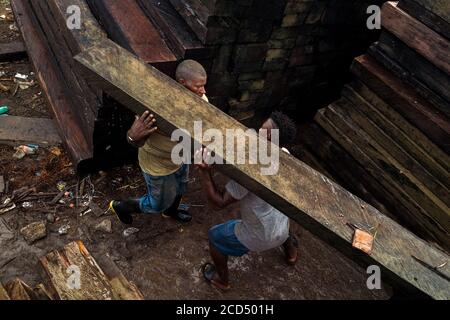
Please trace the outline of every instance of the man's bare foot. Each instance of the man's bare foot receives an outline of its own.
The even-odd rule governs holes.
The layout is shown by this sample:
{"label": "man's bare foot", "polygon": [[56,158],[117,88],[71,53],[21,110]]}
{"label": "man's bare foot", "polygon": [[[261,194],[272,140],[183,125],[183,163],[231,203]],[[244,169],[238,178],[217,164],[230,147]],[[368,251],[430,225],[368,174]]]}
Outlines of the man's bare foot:
{"label": "man's bare foot", "polygon": [[295,236],[290,236],[283,246],[286,257],[286,261],[288,265],[293,266],[297,263],[299,259],[298,246],[298,241]]}
{"label": "man's bare foot", "polygon": [[225,282],[221,279],[220,278],[216,271],[216,269],[214,265],[210,263],[206,263],[202,268],[204,277],[209,283],[218,289],[225,291],[229,290],[231,288],[230,284]]}

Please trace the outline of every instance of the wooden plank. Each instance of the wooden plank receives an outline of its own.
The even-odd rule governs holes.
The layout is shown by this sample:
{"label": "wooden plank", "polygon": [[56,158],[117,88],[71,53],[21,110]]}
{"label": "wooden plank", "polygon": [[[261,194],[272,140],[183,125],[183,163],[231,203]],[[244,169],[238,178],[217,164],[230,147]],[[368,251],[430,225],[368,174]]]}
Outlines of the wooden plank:
{"label": "wooden plank", "polygon": [[26,57],[27,55],[26,49],[24,43],[21,41],[15,41],[13,42],[0,44],[0,62],[16,60],[22,59]]}
{"label": "wooden plank", "polygon": [[[382,169],[381,174],[391,175],[393,183],[401,184],[403,191],[410,199],[414,199],[427,214],[427,216],[437,223],[448,235],[450,232],[450,211],[447,205],[437,197],[414,175],[419,173],[413,172],[390,153],[396,151],[396,156],[404,160],[400,150],[394,150],[395,146],[382,140],[389,138],[383,135],[364,117],[357,117],[351,110],[357,109],[351,102],[344,98],[328,108],[326,112],[327,117],[334,121],[339,128],[346,132],[347,136],[352,136],[353,141],[366,153],[375,159],[379,159]],[[436,184],[435,182],[428,179],[427,184]],[[414,170],[420,170],[418,166],[414,166]],[[374,135],[382,136],[374,139]],[[389,150],[382,146],[389,146]],[[445,249],[450,249],[449,244]],[[437,189],[437,185],[432,188]],[[412,166],[412,163],[406,163]],[[356,122],[353,117],[357,118]],[[449,238],[447,243],[450,243]]]}
{"label": "wooden plank", "polygon": [[68,42],[73,53],[76,54],[81,52],[94,45],[99,41],[106,39],[107,35],[98,23],[85,0],[47,0],[48,4],[51,8],[58,25],[62,26],[66,26],[67,20],[71,14],[67,12],[70,6],[75,6],[79,8],[82,17],[81,21],[81,25],[79,29],[76,28],[72,29],[61,27],[61,31],[67,36]]}
{"label": "wooden plank", "polygon": [[[303,163],[289,155],[280,152],[280,167],[277,175],[269,176],[261,174],[262,165],[231,165],[229,155],[220,150],[215,153],[230,165],[219,166],[220,170],[333,246],[363,264],[379,264],[387,278],[404,288],[423,293],[438,299],[449,299],[448,283],[437,274],[416,261],[412,256],[420,254],[420,259],[432,265],[438,265],[449,259],[448,255],[431,246],[378,211]],[[202,120],[204,130],[217,129],[226,136],[226,129],[246,129],[242,124],[188,91],[182,86],[141,61],[111,41],[107,40],[75,57],[91,82],[101,87],[113,97],[139,115],[145,110],[151,110],[158,118],[158,126],[162,132],[170,133],[176,128],[183,128],[194,138],[193,120]],[[348,227],[349,222],[369,228],[379,226],[373,251],[370,256],[352,248],[353,230]],[[450,266],[446,266],[440,271],[450,275]],[[250,147],[246,144],[247,152]]]}
{"label": "wooden plank", "polygon": [[[67,245],[61,251],[54,251],[48,254],[44,257],[40,259],[43,266],[49,277],[52,284],[59,296],[60,300],[112,300],[114,297],[112,287],[105,275],[96,262],[86,249],[81,241],[73,242]],[[75,266],[79,268],[80,284],[80,288],[71,288],[68,284],[70,274],[68,271],[70,266]]]}
{"label": "wooden plank", "polygon": [[404,210],[404,207],[400,208],[397,201],[390,192],[387,192],[385,188],[373,177],[344,149],[323,129],[314,122],[302,131],[302,138],[305,142],[305,146],[312,151],[314,155],[318,158],[323,166],[328,169],[334,179],[342,186],[379,210],[379,211],[395,220],[399,218],[391,213],[400,210]]}
{"label": "wooden plank", "polygon": [[29,2],[24,0],[13,0],[11,2],[18,26],[21,31],[36,72],[36,75],[40,83],[57,122],[60,135],[65,144],[67,150],[72,157],[75,164],[80,164],[83,160],[91,159],[93,155],[92,138],[85,135],[85,131],[82,125],[81,115],[76,112],[76,108],[72,105],[73,101],[68,97],[67,88],[63,85],[64,81],[61,75],[55,67],[54,63],[54,59],[49,48],[44,35],[31,11]]}
{"label": "wooden plank", "polygon": [[[393,214],[399,215],[404,221],[408,221],[408,225],[412,227],[422,236],[428,239],[432,239],[438,242],[443,243],[448,247],[449,238],[447,233],[443,230],[431,219],[427,219],[428,215],[427,211],[423,209],[417,201],[405,192],[405,187],[401,182],[401,175],[395,167],[385,162],[384,157],[377,152],[378,148],[370,147],[376,143],[357,135],[358,130],[362,131],[354,124],[345,123],[335,111],[338,106],[331,105],[326,110],[321,110],[316,116],[316,121],[354,157],[373,176],[390,192],[395,196],[402,205],[409,210],[393,212]],[[413,191],[414,186],[409,185]]]}
{"label": "wooden plank", "polygon": [[95,8],[95,12],[108,34],[110,38],[123,47],[129,50],[148,63],[152,64],[159,69],[170,74],[174,73],[176,66],[177,58],[168,47],[155,27],[142,11],[135,0],[108,1],[108,0],[92,0],[88,2],[92,8]]}
{"label": "wooden plank", "polygon": [[[371,144],[381,155],[386,163],[390,163],[393,167],[397,168],[401,177],[405,177],[401,181],[409,180],[419,191],[414,197],[421,202],[423,207],[430,212],[435,213],[434,217],[450,232],[450,210],[449,205],[450,201],[449,190],[425,170],[422,166],[403,149],[387,135],[383,128],[378,126],[369,118],[359,111],[360,104],[356,104],[344,97],[338,102],[339,106],[337,110],[345,120],[354,122],[365,131],[355,133],[366,136],[368,140],[376,144]],[[408,183],[404,183],[406,188]]]}
{"label": "wooden plank", "polygon": [[191,28],[203,44],[206,43],[208,31],[207,24],[210,13],[208,9],[201,1],[197,0],[192,0],[188,1],[184,0],[170,0],[170,2]]}
{"label": "wooden plank", "polygon": [[399,2],[398,6],[403,10],[423,23],[444,36],[448,39],[450,39],[450,4],[448,0],[403,0]]}
{"label": "wooden plank", "polygon": [[5,287],[11,300],[18,301],[20,301],[33,300],[32,289],[20,279],[16,279],[12,281],[5,285]]}
{"label": "wooden plank", "polygon": [[450,94],[447,89],[450,85],[450,77],[432,64],[402,43],[396,38],[385,33],[383,33],[379,42],[369,48],[368,53],[378,61],[382,65],[413,88],[426,99],[445,117],[450,118]]}
{"label": "wooden plank", "polygon": [[[402,132],[404,136],[408,137],[418,145],[420,149],[424,150],[424,153],[429,155],[434,162],[431,162],[431,166],[437,170],[446,180],[449,175],[450,169],[450,157],[438,147],[423,133],[404,118],[392,107],[385,102],[375,93],[360,81],[354,80],[351,85],[358,93],[365,100],[378,112]],[[371,116],[375,116],[375,113],[371,113]],[[400,133],[397,137],[401,137]]]}
{"label": "wooden plank", "polygon": [[27,118],[21,117],[9,116],[0,118],[0,143],[5,144],[14,145],[16,146],[22,144],[36,144],[44,146],[63,143],[58,133],[54,120],[38,118]]}
{"label": "wooden plank", "polygon": [[432,105],[423,98],[412,88],[404,83],[387,70],[379,65],[374,59],[367,55],[363,55],[355,59],[350,70],[381,98],[426,135],[437,145],[448,154],[450,153],[450,124],[446,118],[439,115]]}
{"label": "wooden plank", "polygon": [[[409,135],[398,128],[396,124],[390,120],[380,111],[361,96],[357,89],[359,87],[355,84],[345,86],[342,95],[349,99],[354,105],[358,107],[358,110],[362,112],[375,123],[394,141],[405,150],[429,172],[444,185],[446,189],[450,188],[450,172],[442,167],[440,163],[436,160],[414,140],[414,136]],[[401,117],[399,114],[397,117]]]}
{"label": "wooden plank", "polygon": [[388,2],[383,6],[382,13],[382,25],[385,28],[423,56],[439,68],[448,74],[450,74],[450,59],[447,57],[450,50],[449,45],[449,41],[437,33],[415,19],[398,7],[396,2]]}
{"label": "wooden plank", "polygon": [[0,282],[0,301],[4,301],[11,300],[6,290]]}
{"label": "wooden plank", "polygon": [[173,52],[177,55],[179,59],[189,59],[200,60],[209,58],[210,54],[210,49],[204,47],[190,28],[173,7],[168,0],[138,0],[141,7],[146,14],[152,21],[154,25],[158,28]]}

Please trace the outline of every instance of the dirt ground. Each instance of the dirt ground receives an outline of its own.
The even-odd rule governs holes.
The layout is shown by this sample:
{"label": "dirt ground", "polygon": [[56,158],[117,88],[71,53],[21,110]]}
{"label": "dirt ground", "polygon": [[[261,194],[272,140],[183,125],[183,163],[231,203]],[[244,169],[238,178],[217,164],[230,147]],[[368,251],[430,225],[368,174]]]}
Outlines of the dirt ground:
{"label": "dirt ground", "polygon": [[[208,205],[199,183],[197,172],[192,171],[189,191],[183,202],[189,205],[194,218],[190,224],[182,225],[172,220],[163,219],[160,215],[149,216],[143,215],[135,217],[134,227],[141,231],[129,237],[123,235],[125,227],[107,211],[108,200],[139,196],[145,192],[145,185],[137,164],[91,175],[82,182],[75,174],[69,159],[60,145],[62,155],[56,155],[47,148],[40,148],[37,153],[20,160],[13,159],[14,147],[0,145],[0,173],[8,183],[8,193],[0,196],[0,205],[16,190],[23,188],[35,188],[32,194],[46,193],[31,200],[32,208],[24,208],[22,203],[17,203],[16,209],[0,215],[0,280],[3,284],[18,277],[33,287],[43,281],[43,272],[38,259],[53,249],[57,249],[74,240],[82,240],[95,258],[106,254],[112,259],[128,279],[136,283],[147,299],[368,299],[389,299],[389,288],[372,292],[366,288],[367,275],[364,270],[332,248],[293,222],[292,230],[300,240],[300,260],[297,266],[289,267],[284,262],[282,249],[276,249],[260,254],[253,254],[230,261],[232,290],[226,293],[214,289],[204,282],[200,272],[201,265],[209,260],[207,233],[209,228],[238,215],[238,207],[215,213]],[[10,92],[0,92],[0,104],[10,106],[10,114],[31,117],[52,117],[40,93],[39,84],[26,89]],[[47,221],[48,235],[43,239],[29,246],[20,233],[20,229],[30,223],[42,220]],[[0,80],[3,85],[13,86],[11,79],[17,71],[33,78],[30,62],[26,61],[0,64],[0,70],[6,73]],[[78,206],[75,198],[62,198],[66,202],[53,205],[49,203],[59,191],[56,186],[62,181],[68,186],[74,197],[77,183],[85,185],[83,193],[78,195]],[[16,39],[19,35],[8,28],[13,22],[0,20],[0,43]],[[112,233],[96,230],[96,225],[107,219],[112,222]],[[83,215],[84,206],[91,199],[101,210]],[[0,15],[6,14],[7,1],[0,0]],[[60,235],[57,230],[66,225],[71,226],[67,235]],[[217,176],[223,185],[227,180],[224,176]]]}

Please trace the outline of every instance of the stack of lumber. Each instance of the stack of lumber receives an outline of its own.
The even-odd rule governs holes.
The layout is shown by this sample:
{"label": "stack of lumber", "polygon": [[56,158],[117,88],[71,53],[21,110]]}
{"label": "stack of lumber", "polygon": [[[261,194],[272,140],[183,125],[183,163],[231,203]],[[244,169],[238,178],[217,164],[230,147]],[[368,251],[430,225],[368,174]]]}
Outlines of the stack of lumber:
{"label": "stack of lumber", "polygon": [[[334,139],[334,143],[345,150],[359,165],[357,170],[349,163],[340,163],[342,174],[354,173],[355,184],[362,183],[369,189],[375,190],[376,199],[389,208],[390,212],[424,238],[438,244],[446,250],[450,250],[450,171],[450,120],[450,61],[449,38],[450,6],[447,1],[410,0],[398,3],[387,1],[382,10],[383,32],[379,41],[370,48],[368,54],[356,58],[351,69],[355,79],[344,88],[341,99],[318,113],[315,121]],[[333,159],[332,150],[321,154],[321,158],[328,162]]]}
{"label": "stack of lumber", "polygon": [[143,295],[135,285],[127,280],[111,260],[102,256],[103,270],[86,249],[81,241],[69,243],[62,249],[48,253],[45,257],[41,258],[41,263],[44,269],[49,278],[48,285],[41,284],[33,289],[21,280],[17,279],[8,283],[3,287],[0,283],[0,300],[144,300]]}
{"label": "stack of lumber", "polygon": [[[87,83],[75,66],[73,56],[104,39],[109,38],[141,59],[169,75],[173,76],[177,63],[183,59],[204,57],[206,50],[168,0],[149,1],[127,0],[120,1],[100,0],[51,0],[47,1],[33,0],[12,0],[12,7],[27,48],[28,54],[36,70],[37,76],[57,122],[60,135],[79,171],[93,170],[98,163],[109,162],[113,159],[122,164],[127,157],[132,159],[134,152],[127,146],[125,134],[134,118],[133,114],[110,99],[101,91]],[[81,12],[81,29],[67,27],[73,16],[70,6],[77,6]]]}

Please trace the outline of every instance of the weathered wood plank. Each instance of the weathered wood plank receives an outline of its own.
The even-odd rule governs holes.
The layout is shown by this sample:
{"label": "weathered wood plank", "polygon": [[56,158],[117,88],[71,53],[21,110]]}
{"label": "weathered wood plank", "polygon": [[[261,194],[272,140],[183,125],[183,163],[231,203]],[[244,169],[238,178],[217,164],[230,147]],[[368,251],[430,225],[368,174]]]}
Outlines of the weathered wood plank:
{"label": "weathered wood plank", "polygon": [[382,25],[393,34],[430,61],[432,63],[448,74],[450,74],[450,59],[448,58],[450,49],[449,45],[449,41],[440,35],[409,15],[397,7],[397,2],[388,2],[383,6],[382,13]]}
{"label": "weathered wood plank", "polygon": [[10,300],[10,298],[6,290],[0,282],[0,301],[5,301]]}
{"label": "weathered wood plank", "polygon": [[202,45],[190,28],[173,7],[168,0],[137,0],[146,14],[158,28],[164,36],[166,41],[174,53],[181,59],[188,59],[201,60],[209,57],[210,50]]}
{"label": "weathered wood plank", "polygon": [[[370,119],[380,127],[387,135],[406,151],[429,172],[444,185],[446,189],[450,188],[450,172],[442,167],[436,160],[431,157],[430,153],[420,147],[414,139],[414,137],[409,135],[398,128],[396,124],[392,122],[380,111],[361,96],[354,87],[357,88],[357,84],[355,84],[345,86],[342,95],[349,99],[354,105],[358,107],[358,110],[364,113],[366,117]],[[401,116],[398,114],[397,118]]]}
{"label": "weathered wood plank", "polygon": [[27,55],[26,49],[24,43],[21,41],[13,41],[15,42],[8,43],[4,43],[0,44],[0,62],[7,61],[17,60],[25,58]]}
{"label": "weathered wood plank", "polygon": [[[450,169],[450,157],[438,147],[424,134],[403,117],[392,107],[385,102],[375,93],[360,81],[355,80],[351,85],[358,93],[362,97],[375,109],[389,121],[402,131],[404,135],[408,137],[416,143],[424,152],[424,153],[428,155],[437,163],[431,162],[431,166],[437,170],[446,180],[449,175]],[[372,117],[376,113],[371,113]]]}
{"label": "weathered wood plank", "polygon": [[57,122],[60,135],[65,144],[68,151],[73,157],[74,163],[78,164],[84,160],[92,158],[93,153],[92,146],[92,137],[85,136],[85,131],[81,124],[83,123],[80,118],[81,115],[75,112],[76,109],[72,106],[73,101],[68,98],[67,88],[63,85],[64,81],[54,64],[54,58],[36,19],[33,15],[29,6],[30,2],[23,0],[13,0],[11,2],[18,26],[19,26],[35,69],[37,77],[42,87],[48,102],[53,111]]}
{"label": "weathered wood plank", "polygon": [[108,34],[110,38],[123,47],[129,50],[148,63],[150,63],[160,70],[169,74],[174,74],[177,58],[168,47],[155,27],[142,11],[135,0],[107,1],[109,0],[89,0],[90,8],[95,8],[95,12]]}
{"label": "weathered wood plank", "polygon": [[431,104],[422,97],[412,88],[404,83],[387,70],[379,65],[374,59],[367,55],[363,55],[355,59],[351,69],[353,73],[381,98],[426,135],[437,145],[448,154],[450,153],[450,124],[447,119],[438,113]]}
{"label": "weathered wood plank", "polygon": [[[448,256],[425,242],[393,221],[308,166],[284,152],[280,152],[280,166],[278,174],[274,176],[266,176],[262,174],[260,165],[232,165],[218,166],[224,173],[267,201],[293,219],[330,244],[364,264],[379,264],[384,271],[387,278],[401,286],[417,292],[421,292],[438,299],[450,298],[448,283],[435,273],[413,259],[411,255],[420,255],[420,259],[432,265],[438,265],[448,260]],[[91,82],[103,88],[113,97],[138,114],[150,109],[159,119],[158,126],[162,132],[170,133],[176,128],[183,128],[194,138],[193,120],[203,120],[203,130],[218,129],[225,135],[225,129],[246,129],[242,124],[188,91],[178,83],[160,73],[111,41],[104,41],[75,57]],[[379,226],[374,249],[370,256],[352,248],[353,230],[347,226],[348,221],[369,228]],[[217,150],[217,154],[230,164],[230,158],[222,150]],[[440,271],[450,275],[450,267],[446,267]],[[248,140],[245,149],[249,150]]]}
{"label": "weathered wood plank", "polygon": [[[402,205],[409,210],[403,211],[393,212],[393,214],[399,215],[403,221],[408,221],[408,225],[412,227],[422,236],[440,243],[444,242],[448,246],[448,234],[443,230],[433,221],[423,217],[428,217],[427,211],[422,208],[420,204],[405,191],[405,187],[401,181],[401,175],[396,168],[390,164],[385,162],[384,157],[379,154],[377,146],[374,142],[357,135],[358,130],[363,131],[354,124],[345,123],[334,110],[340,107],[332,105],[325,110],[321,110],[316,116],[316,121],[336,140],[373,176],[390,192],[395,196]],[[409,185],[411,191],[415,187]]]}
{"label": "weathered wood plank", "polygon": [[450,198],[448,189],[445,187],[426,171],[416,160],[412,158],[388,136],[382,128],[380,128],[367,117],[358,111],[360,105],[354,104],[345,97],[338,101],[338,108],[333,112],[338,113],[345,123],[350,123],[354,128],[356,123],[362,130],[355,132],[355,144],[362,135],[370,145],[376,149],[380,156],[385,162],[398,170],[400,180],[404,185],[406,191],[408,191],[408,185],[414,186],[412,196],[420,202],[423,208],[425,208],[444,228],[450,232],[450,209],[448,206]]}
{"label": "weathered wood plank", "polygon": [[32,289],[20,279],[16,279],[12,281],[5,285],[5,287],[11,300],[18,301],[34,300],[33,299]]}
{"label": "weathered wood plank", "polygon": [[394,37],[384,32],[381,37],[380,41],[376,44],[370,47],[368,53],[387,69],[391,71],[397,77],[412,87],[428,101],[433,104],[437,111],[450,118],[450,94],[447,89],[450,85],[450,77],[430,63],[424,58],[409,48]]}
{"label": "weathered wood plank", "polygon": [[450,2],[447,0],[401,0],[398,5],[400,8],[425,24],[435,31],[440,33],[448,39],[450,39]]}
{"label": "weathered wood plank", "polygon": [[192,0],[188,1],[184,0],[170,0],[170,2],[191,28],[195,33],[202,43],[205,44],[207,39],[208,30],[207,25],[208,19],[210,14],[208,9],[201,1],[197,0]]}
{"label": "weathered wood plank", "polygon": [[[114,299],[112,287],[105,275],[96,262],[84,246],[82,242],[73,242],[64,247],[64,249],[59,251],[54,251],[41,258],[41,262],[61,300],[110,300]],[[79,288],[69,286],[70,277],[71,273],[68,271],[70,266],[76,266],[79,268],[80,284]]]}

